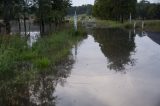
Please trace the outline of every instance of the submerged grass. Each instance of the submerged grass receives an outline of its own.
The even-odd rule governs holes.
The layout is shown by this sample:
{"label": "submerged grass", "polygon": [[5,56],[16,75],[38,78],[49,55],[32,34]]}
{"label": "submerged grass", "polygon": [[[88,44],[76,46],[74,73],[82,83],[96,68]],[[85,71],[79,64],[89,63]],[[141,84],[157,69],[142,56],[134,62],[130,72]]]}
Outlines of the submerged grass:
{"label": "submerged grass", "polygon": [[0,39],[0,84],[9,83],[13,82],[18,83],[23,83],[28,80],[30,80],[35,77],[37,76],[35,75],[43,71],[50,70],[55,71],[54,69],[58,63],[59,63],[64,60],[70,54],[70,50],[74,44],[83,39],[85,34],[83,30],[79,30],[79,31],[75,33],[73,29],[69,29],[71,30],[64,30],[58,31],[48,36],[45,36],[41,38],[34,44],[32,48],[27,45],[27,39],[23,37],[17,36],[19,35],[11,36],[1,36]]}
{"label": "submerged grass", "polygon": [[[72,66],[68,66],[74,61],[72,57],[71,55],[70,57],[72,47],[78,43],[82,40],[83,40],[86,34],[84,30],[79,28],[79,29],[76,33],[72,28],[68,27],[57,31],[49,35],[45,35],[38,39],[39,40],[30,47],[27,43],[27,38],[19,36],[20,35],[8,36],[6,35],[0,36],[0,105],[11,106],[15,106],[24,105],[28,99],[30,103],[31,102],[29,98],[33,92],[35,93],[36,91],[30,92],[31,87],[34,85],[35,88],[41,86],[41,83],[44,87],[47,87],[46,89],[41,89],[45,92],[49,92],[52,90],[47,90],[49,86],[53,86],[49,84],[51,83],[57,83],[55,82],[50,82],[50,80],[58,81],[57,80],[60,76],[64,77],[68,77],[67,76],[70,72],[69,68]],[[60,70],[61,65],[64,70]],[[51,76],[53,78],[47,78]]]}

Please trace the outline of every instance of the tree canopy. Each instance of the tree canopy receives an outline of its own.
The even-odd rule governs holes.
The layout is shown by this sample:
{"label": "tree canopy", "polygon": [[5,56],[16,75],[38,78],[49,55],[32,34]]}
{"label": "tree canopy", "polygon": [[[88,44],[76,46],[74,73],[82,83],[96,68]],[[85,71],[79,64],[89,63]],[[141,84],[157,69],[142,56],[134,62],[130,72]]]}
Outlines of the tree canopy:
{"label": "tree canopy", "polygon": [[19,20],[23,18],[24,22],[24,26],[25,26],[25,22],[27,18],[28,19],[30,15],[34,14],[36,16],[41,27],[41,31],[44,32],[44,24],[48,23],[52,23],[53,22],[57,24],[61,21],[62,21],[64,17],[67,13],[67,8],[70,7],[71,3],[71,1],[69,0],[0,0],[0,19],[1,17],[4,21],[6,28],[7,33],[11,32],[10,31],[10,21],[15,19],[19,21]]}
{"label": "tree canopy", "polygon": [[117,21],[119,20],[123,22],[123,20],[128,19],[129,19],[131,13],[133,15],[131,16],[135,18],[148,19],[160,19],[160,4],[158,3],[150,3],[150,2],[146,0],[142,0],[138,3],[137,4],[137,0],[95,0],[95,4],[93,8],[93,14],[94,16],[99,18],[102,19],[116,20]]}
{"label": "tree canopy", "polygon": [[96,0],[95,3],[93,10],[94,10],[93,15],[100,18],[104,19],[108,19],[117,20],[121,19],[121,21],[122,21],[127,18],[128,18],[130,13],[133,14],[135,13],[137,0]]}
{"label": "tree canopy", "polygon": [[149,1],[143,0],[141,1],[137,4],[137,16],[143,19],[160,19],[160,4],[156,3],[150,3]]}

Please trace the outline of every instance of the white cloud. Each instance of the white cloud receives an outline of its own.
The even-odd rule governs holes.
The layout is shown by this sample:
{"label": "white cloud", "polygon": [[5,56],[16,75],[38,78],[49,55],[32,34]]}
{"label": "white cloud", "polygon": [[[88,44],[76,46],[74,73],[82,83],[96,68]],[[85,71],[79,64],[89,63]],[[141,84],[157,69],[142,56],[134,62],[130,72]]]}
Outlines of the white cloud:
{"label": "white cloud", "polygon": [[85,4],[94,4],[94,0],[72,0],[73,7],[74,6],[79,6]]}
{"label": "white cloud", "polygon": [[[94,0],[72,0],[73,7],[74,6],[79,6],[85,4],[94,4]],[[160,0],[147,0],[151,2],[151,3],[156,2],[160,2]],[[137,0],[140,1],[142,0]]]}
{"label": "white cloud", "polygon": [[[151,3],[155,2],[158,3],[156,2],[160,2],[160,0],[147,0],[151,2]],[[137,0],[140,1],[142,0]]]}

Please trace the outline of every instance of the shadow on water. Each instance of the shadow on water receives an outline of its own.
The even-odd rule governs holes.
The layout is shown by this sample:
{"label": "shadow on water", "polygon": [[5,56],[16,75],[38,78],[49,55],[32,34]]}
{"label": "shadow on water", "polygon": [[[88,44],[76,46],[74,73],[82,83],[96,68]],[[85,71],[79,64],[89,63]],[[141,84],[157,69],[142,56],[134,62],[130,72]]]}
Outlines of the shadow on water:
{"label": "shadow on water", "polygon": [[132,67],[135,63],[135,59],[132,58],[132,55],[135,51],[135,44],[134,40],[135,36],[132,31],[125,31],[121,29],[99,29],[92,32],[94,33],[93,35],[95,39],[96,42],[98,42],[103,53],[108,60],[108,65],[107,65],[109,69],[117,71],[124,71],[126,65],[131,65]]}
{"label": "shadow on water", "polygon": [[136,34],[141,37],[147,36],[148,37],[154,42],[158,44],[159,46],[160,44],[160,32],[150,32],[140,31],[142,32],[138,31],[135,31],[135,35]]}
{"label": "shadow on water", "polygon": [[147,36],[153,40],[155,42],[160,45],[160,33],[156,32],[158,33],[154,32],[147,32]]}

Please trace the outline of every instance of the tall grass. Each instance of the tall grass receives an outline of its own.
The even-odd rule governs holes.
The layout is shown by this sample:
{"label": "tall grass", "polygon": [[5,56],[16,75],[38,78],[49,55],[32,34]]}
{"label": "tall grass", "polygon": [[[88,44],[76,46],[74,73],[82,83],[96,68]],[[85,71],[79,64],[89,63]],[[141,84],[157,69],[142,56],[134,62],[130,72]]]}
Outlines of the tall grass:
{"label": "tall grass", "polygon": [[[29,89],[32,84],[36,84],[39,79],[43,78],[46,74],[46,76],[52,74],[52,77],[58,78],[59,73],[64,73],[59,71],[61,71],[62,70],[58,70],[57,67],[58,66],[69,60],[70,62],[69,57],[70,51],[73,45],[77,43],[83,39],[85,34],[83,29],[78,31],[79,32],[74,32],[73,28],[68,30],[59,30],[56,32],[47,36],[45,36],[41,38],[34,44],[32,48],[27,45],[27,41],[25,37],[21,37],[17,35],[13,36],[0,36],[0,105],[13,106],[21,105],[21,103],[23,104],[22,98],[23,99],[25,99],[29,97]],[[44,85],[47,86],[51,86],[49,85]]]}
{"label": "tall grass", "polygon": [[11,36],[1,36],[0,41],[0,81],[1,85],[5,80],[6,82],[13,81],[18,81],[22,83],[29,79],[29,80],[35,77],[37,73],[48,70],[52,68],[52,71],[55,71],[54,68],[59,63],[64,60],[70,54],[70,50],[74,44],[83,39],[84,34],[82,30],[78,31],[78,33],[75,33],[73,29],[69,29],[71,30],[62,30],[41,38],[34,44],[32,48],[30,48],[27,44],[26,38],[18,36],[19,35]]}

